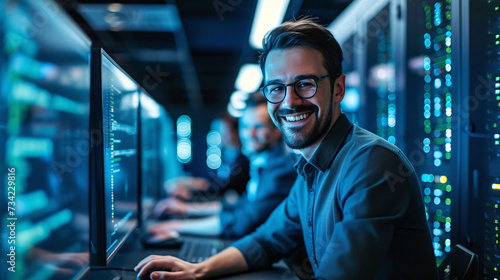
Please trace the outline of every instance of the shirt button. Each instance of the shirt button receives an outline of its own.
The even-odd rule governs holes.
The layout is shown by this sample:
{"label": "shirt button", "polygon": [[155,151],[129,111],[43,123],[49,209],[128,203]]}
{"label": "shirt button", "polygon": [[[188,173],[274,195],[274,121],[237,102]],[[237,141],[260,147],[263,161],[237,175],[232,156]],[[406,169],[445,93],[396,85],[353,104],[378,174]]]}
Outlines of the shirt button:
{"label": "shirt button", "polygon": [[308,224],[308,226],[311,227],[312,225],[312,223],[309,219]]}
{"label": "shirt button", "polygon": [[310,188],[310,192],[313,193],[314,191],[314,189],[312,188]]}

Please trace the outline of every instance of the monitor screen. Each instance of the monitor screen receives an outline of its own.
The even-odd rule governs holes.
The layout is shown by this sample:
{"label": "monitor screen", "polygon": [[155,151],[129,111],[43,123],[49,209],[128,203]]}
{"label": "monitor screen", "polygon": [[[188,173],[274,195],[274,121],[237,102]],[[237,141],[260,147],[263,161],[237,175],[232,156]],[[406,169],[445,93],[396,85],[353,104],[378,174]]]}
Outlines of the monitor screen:
{"label": "monitor screen", "polygon": [[2,258],[0,265],[0,279],[76,279],[85,272],[89,263],[89,162],[90,72],[89,65],[90,41],[57,3],[49,0],[23,0],[13,1],[0,1],[0,171],[2,190],[0,215],[3,222],[0,239]]}
{"label": "monitor screen", "polygon": [[182,168],[176,156],[175,128],[172,120],[164,108],[153,99],[146,91],[142,89],[140,98],[141,114],[141,174],[141,199],[142,220],[146,219],[150,215],[153,208],[158,200],[166,197],[163,186],[165,181],[179,175],[181,172]]}
{"label": "monitor screen", "polygon": [[94,102],[93,127],[102,133],[102,137],[97,133],[93,133],[94,149],[92,170],[95,181],[92,185],[92,199],[91,212],[92,265],[104,265],[108,263],[131,233],[136,229],[138,220],[138,140],[139,88],[136,82],[101,49],[97,48],[92,51],[92,90],[95,97]]}

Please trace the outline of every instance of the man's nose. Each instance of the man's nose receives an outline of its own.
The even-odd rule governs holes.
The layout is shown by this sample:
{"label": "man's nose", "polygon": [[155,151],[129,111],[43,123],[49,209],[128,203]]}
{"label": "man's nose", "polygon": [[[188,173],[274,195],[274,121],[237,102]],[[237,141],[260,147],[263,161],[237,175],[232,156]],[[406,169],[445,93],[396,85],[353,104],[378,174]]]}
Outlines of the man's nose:
{"label": "man's nose", "polygon": [[294,86],[292,85],[288,85],[286,88],[286,92],[284,100],[280,103],[282,103],[281,105],[285,108],[293,108],[303,100],[295,93]]}
{"label": "man's nose", "polygon": [[255,128],[251,128],[250,131],[250,135],[253,137],[255,137],[257,133],[257,129]]}

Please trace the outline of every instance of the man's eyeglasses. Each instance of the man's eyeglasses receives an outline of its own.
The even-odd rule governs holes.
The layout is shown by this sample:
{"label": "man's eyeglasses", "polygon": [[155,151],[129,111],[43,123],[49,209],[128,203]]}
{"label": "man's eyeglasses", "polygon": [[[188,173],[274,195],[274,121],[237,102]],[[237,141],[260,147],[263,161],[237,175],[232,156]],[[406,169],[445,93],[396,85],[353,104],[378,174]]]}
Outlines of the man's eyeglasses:
{"label": "man's eyeglasses", "polygon": [[294,92],[301,98],[305,99],[312,98],[316,94],[318,85],[317,82],[323,79],[329,77],[329,75],[319,77],[315,76],[309,76],[291,83],[287,84],[274,83],[263,86],[261,89],[265,97],[269,103],[275,104],[279,103],[283,101],[286,95],[288,86],[293,85]]}

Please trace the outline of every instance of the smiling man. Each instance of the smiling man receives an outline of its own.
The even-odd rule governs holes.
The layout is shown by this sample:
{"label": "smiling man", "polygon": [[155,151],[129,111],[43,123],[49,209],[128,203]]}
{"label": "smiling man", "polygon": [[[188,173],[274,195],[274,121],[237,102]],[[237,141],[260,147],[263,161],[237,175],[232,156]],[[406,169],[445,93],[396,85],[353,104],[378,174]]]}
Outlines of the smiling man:
{"label": "smiling man", "polygon": [[264,39],[264,48],[260,60],[265,80],[262,90],[268,102],[268,111],[274,123],[281,131],[287,144],[292,148],[300,150],[302,156],[296,164],[295,169],[299,175],[288,197],[271,215],[265,224],[224,251],[200,264],[190,264],[171,257],[149,256],[136,267],[143,271],[156,267],[165,267],[173,271],[157,273],[166,279],[183,279],[213,277],[224,274],[266,268],[279,259],[295,251],[300,246],[304,244],[316,279],[437,279],[436,262],[434,255],[419,184],[412,165],[398,148],[381,138],[351,123],[341,111],[340,103],[345,94],[345,75],[341,74],[342,52],[339,45],[329,31],[308,19],[284,23],[268,33]]}

